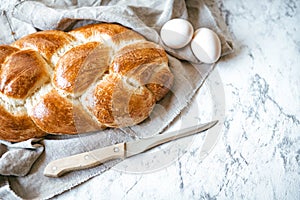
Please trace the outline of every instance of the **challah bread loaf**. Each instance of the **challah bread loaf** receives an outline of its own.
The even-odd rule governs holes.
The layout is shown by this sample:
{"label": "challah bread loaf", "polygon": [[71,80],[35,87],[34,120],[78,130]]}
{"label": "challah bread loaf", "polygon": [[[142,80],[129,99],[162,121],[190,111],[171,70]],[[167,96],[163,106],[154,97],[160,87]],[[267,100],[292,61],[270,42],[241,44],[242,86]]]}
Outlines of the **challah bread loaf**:
{"label": "challah bread loaf", "polygon": [[107,127],[122,127],[135,125],[146,119],[150,114],[156,102],[165,96],[173,84],[173,76],[168,66],[168,61],[165,51],[158,45],[146,40],[136,32],[117,24],[100,23],[102,24],[89,25],[67,32],[54,30],[37,32],[19,39],[11,45],[0,45],[0,139],[15,142],[37,137],[42,137],[48,134],[75,134],[101,130]]}

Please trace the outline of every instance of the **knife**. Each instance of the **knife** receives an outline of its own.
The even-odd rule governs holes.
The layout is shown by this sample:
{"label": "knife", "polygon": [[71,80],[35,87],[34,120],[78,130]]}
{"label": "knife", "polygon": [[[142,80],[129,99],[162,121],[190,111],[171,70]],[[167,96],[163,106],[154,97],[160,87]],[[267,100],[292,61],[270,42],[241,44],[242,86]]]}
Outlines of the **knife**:
{"label": "knife", "polygon": [[207,130],[216,125],[219,121],[213,121],[200,125],[198,125],[171,132],[157,135],[147,138],[134,141],[120,143],[102,148],[94,150],[55,160],[49,163],[44,170],[44,175],[50,177],[59,177],[64,174],[68,172],[94,167],[107,161],[115,159],[124,159],[144,152],[155,147],[168,142],[181,138],[193,135]]}

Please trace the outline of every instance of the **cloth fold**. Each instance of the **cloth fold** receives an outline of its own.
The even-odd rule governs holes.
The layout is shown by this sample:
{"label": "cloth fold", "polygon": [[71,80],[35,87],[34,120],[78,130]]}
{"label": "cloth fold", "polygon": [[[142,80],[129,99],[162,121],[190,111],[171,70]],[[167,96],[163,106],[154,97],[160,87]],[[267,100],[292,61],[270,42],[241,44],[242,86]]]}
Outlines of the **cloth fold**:
{"label": "cloth fold", "polygon": [[38,143],[41,139],[31,139],[26,141],[18,143],[13,143],[2,141],[0,144],[0,174],[5,175],[25,176],[29,171],[34,162],[35,162],[42,153],[44,149],[42,145]]}
{"label": "cloth fold", "polygon": [[5,175],[0,177],[0,195],[12,199],[19,197],[25,199],[47,199],[59,194],[91,178],[104,172],[113,166],[121,160],[112,161],[90,169],[70,173],[58,179],[50,178],[43,176],[43,170],[50,161],[63,157],[95,149],[116,143],[149,136],[161,133],[189,103],[195,93],[199,89],[215,65],[200,63],[193,54],[189,45],[184,48],[177,50],[170,49],[163,44],[159,35],[159,31],[164,23],[173,18],[183,18],[191,21],[195,29],[202,27],[208,27],[215,31],[221,39],[222,45],[222,56],[232,52],[232,44],[230,36],[219,25],[220,21],[206,6],[201,0],[156,0],[152,1],[132,0],[79,0],[75,1],[69,0],[58,1],[52,0],[27,1],[9,0],[4,0],[0,6],[1,13],[0,18],[0,25],[4,25],[6,30],[0,34],[2,44],[8,44],[21,37],[39,30],[57,29],[66,31],[87,24],[105,22],[119,23],[140,33],[149,40],[157,43],[164,47],[169,54],[169,66],[175,77],[175,82],[170,92],[162,101],[158,102],[149,118],[139,125],[122,129],[108,129],[100,132],[70,136],[49,136],[40,141],[34,139],[20,143],[12,144],[0,140],[0,174]]}

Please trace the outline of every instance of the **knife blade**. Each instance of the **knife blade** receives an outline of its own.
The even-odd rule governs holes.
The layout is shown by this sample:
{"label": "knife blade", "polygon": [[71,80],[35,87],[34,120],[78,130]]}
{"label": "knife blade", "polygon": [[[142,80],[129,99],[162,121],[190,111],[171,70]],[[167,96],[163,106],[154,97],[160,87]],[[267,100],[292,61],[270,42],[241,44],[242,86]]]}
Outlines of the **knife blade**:
{"label": "knife blade", "polygon": [[62,158],[52,161],[45,167],[44,171],[44,175],[50,177],[59,177],[68,172],[85,169],[97,166],[110,160],[119,159],[124,159],[144,152],[155,147],[165,143],[185,137],[193,135],[207,130],[211,128],[219,122],[217,120],[215,121],[209,122],[201,125],[197,125],[176,131],[161,134],[157,135],[147,138],[128,142],[120,143],[102,148]]}

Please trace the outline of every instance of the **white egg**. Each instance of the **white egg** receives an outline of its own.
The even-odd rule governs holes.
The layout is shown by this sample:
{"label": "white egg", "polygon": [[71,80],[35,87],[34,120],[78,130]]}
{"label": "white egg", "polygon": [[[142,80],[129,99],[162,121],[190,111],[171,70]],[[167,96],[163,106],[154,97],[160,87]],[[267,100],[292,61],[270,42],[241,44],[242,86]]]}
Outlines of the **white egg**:
{"label": "white egg", "polygon": [[215,62],[220,58],[221,52],[221,43],[219,38],[215,32],[207,28],[200,28],[195,31],[194,36],[191,42],[191,48],[195,56],[202,62],[210,64]]}
{"label": "white egg", "polygon": [[173,19],[165,23],[162,28],[160,32],[161,37],[165,45],[169,47],[174,49],[178,49],[183,47],[187,45],[191,40],[192,39],[194,30],[192,25],[191,24],[191,23],[186,20],[177,18],[178,19]]}

